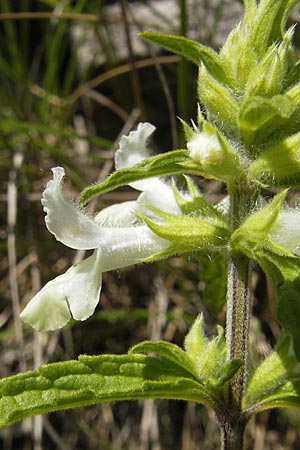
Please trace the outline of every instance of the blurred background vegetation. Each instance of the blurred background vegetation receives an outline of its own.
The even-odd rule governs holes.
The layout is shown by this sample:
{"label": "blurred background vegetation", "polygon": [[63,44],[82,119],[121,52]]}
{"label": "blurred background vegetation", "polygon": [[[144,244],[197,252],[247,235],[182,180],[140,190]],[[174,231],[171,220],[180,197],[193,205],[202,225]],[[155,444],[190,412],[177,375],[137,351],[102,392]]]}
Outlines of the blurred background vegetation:
{"label": "blurred background vegetation", "polygon": [[[0,7],[0,269],[0,321],[1,377],[32,369],[44,363],[75,358],[82,353],[126,353],[129,347],[143,339],[165,339],[181,345],[189,326],[200,311],[205,313],[208,334],[214,333],[216,322],[224,323],[224,279],[221,261],[215,261],[211,272],[208,268],[208,258],[175,257],[155,265],[140,266],[104,275],[101,301],[94,316],[86,323],[72,323],[63,330],[47,334],[36,333],[20,322],[19,313],[34,294],[48,281],[66,270],[70,265],[84,256],[82,252],[75,253],[57,242],[46,230],[40,198],[53,166],[62,165],[67,170],[66,189],[74,199],[83,187],[105,177],[113,168],[113,157],[121,136],[134,128],[139,121],[148,121],[158,126],[152,144],[155,152],[162,152],[185,145],[177,116],[189,120],[196,117],[196,69],[187,62],[143,41],[137,35],[140,31],[151,30],[184,35],[218,49],[243,12],[240,0],[150,0],[146,1],[106,0],[0,0]],[[211,413],[199,405],[164,401],[146,401],[99,405],[37,417],[0,430],[0,446],[2,450],[93,449],[189,450],[218,448],[219,436]],[[299,424],[300,415],[294,411],[262,413],[248,428],[249,449],[260,450],[300,449]],[[259,270],[253,280],[255,290],[252,340],[256,358],[264,358],[280,331],[270,313],[273,307],[272,298]],[[135,197],[129,187],[106,195],[90,206],[90,211]],[[199,181],[201,188],[214,202],[223,196],[220,183]]]}

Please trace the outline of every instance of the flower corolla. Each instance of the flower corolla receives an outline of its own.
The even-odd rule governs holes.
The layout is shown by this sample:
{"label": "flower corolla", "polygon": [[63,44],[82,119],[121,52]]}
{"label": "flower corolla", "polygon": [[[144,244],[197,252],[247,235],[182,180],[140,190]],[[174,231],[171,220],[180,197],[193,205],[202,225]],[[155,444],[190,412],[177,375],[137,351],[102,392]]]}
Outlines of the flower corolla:
{"label": "flower corolla", "polygon": [[[27,305],[21,314],[21,319],[37,330],[42,331],[54,330],[63,327],[72,317],[77,320],[84,320],[92,315],[98,303],[101,289],[103,272],[121,268],[140,263],[146,258],[165,249],[170,245],[169,241],[158,236],[139,218],[138,213],[149,217],[154,214],[146,206],[151,205],[163,211],[175,214],[182,214],[176,201],[172,187],[159,178],[151,178],[130,183],[130,186],[142,192],[136,200],[113,205],[102,210],[94,218],[86,213],[64,195],[62,187],[62,181],[65,173],[63,168],[57,167],[52,169],[53,177],[48,183],[42,197],[42,202],[46,215],[45,220],[48,230],[61,242],[72,249],[83,250],[94,250],[92,255],[75,265],[70,267],[66,272],[47,283],[33,298]],[[115,164],[117,169],[130,167],[149,156],[147,145],[147,140],[155,129],[150,123],[141,123],[136,130],[121,139],[119,148],[115,156]]]}

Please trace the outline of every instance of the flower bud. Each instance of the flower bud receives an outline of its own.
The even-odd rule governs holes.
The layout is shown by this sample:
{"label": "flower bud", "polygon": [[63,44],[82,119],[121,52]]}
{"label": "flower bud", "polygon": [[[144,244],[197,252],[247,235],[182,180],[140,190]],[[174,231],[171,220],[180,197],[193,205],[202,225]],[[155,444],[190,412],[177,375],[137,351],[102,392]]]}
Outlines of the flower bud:
{"label": "flower bud", "polygon": [[218,139],[217,135],[210,135],[204,131],[194,135],[194,136],[187,144],[187,148],[189,152],[191,159],[197,163],[203,164],[208,163],[219,163],[223,158],[223,151]]}
{"label": "flower bud", "polygon": [[225,137],[213,126],[204,120],[202,123],[202,131],[197,131],[191,139],[187,143],[187,150],[188,148],[190,158],[196,163],[200,165],[206,177],[213,178],[226,182],[239,179],[242,174],[241,162],[238,154]]}
{"label": "flower bud", "polygon": [[209,385],[223,388],[225,383],[231,379],[241,365],[240,361],[235,359],[227,362],[226,355],[226,346],[224,336],[224,330],[220,325],[218,328],[218,335],[212,339],[208,339],[204,332],[204,321],[202,313],[195,321],[185,339],[184,346],[187,354],[193,362],[197,374],[199,378]]}

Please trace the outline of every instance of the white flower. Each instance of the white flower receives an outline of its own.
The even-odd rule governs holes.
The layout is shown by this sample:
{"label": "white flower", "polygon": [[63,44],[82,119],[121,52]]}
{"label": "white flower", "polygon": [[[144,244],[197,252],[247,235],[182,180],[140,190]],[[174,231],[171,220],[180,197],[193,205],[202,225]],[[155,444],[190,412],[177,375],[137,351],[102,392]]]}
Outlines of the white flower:
{"label": "white flower", "polygon": [[295,255],[300,256],[300,210],[297,208],[293,209],[288,209],[280,211],[276,221],[273,225],[270,231],[269,235],[272,240],[276,243],[283,247],[290,252]]}
{"label": "white flower", "polygon": [[216,134],[214,135],[208,133],[204,131],[200,131],[202,132],[197,132],[187,144],[187,150],[188,148],[190,158],[197,163],[203,164],[207,162],[208,163],[217,163],[221,161],[223,157],[223,150],[221,146],[218,138]]}
{"label": "white flower", "polygon": [[[73,266],[64,274],[47,283],[34,297],[25,308],[21,314],[21,318],[35,329],[42,331],[52,330],[63,327],[72,317],[77,320],[84,320],[91,316],[99,300],[103,272],[129,266],[140,262],[144,259],[167,248],[170,242],[157,236],[137,217],[136,213],[151,214],[144,204],[151,204],[162,210],[175,214],[181,213],[176,201],[171,187],[158,178],[152,178],[132,183],[131,186],[142,191],[137,200],[114,205],[104,209],[94,217],[85,213],[73,202],[65,197],[62,188],[62,180],[64,176],[64,169],[60,167],[52,168],[53,178],[48,183],[42,197],[42,202],[46,216],[45,220],[47,228],[60,242],[73,249],[95,249],[93,255]],[[129,167],[149,156],[146,146],[146,141],[155,128],[147,123],[139,125],[137,130],[122,138],[115,159],[117,168]]]}

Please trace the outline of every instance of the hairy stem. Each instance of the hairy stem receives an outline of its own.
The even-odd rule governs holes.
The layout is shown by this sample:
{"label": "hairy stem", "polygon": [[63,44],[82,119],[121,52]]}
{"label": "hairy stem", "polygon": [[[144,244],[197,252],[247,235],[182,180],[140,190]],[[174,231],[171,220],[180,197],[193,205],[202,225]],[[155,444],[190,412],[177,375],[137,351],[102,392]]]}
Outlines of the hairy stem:
{"label": "hairy stem", "polygon": [[[248,354],[249,332],[250,310],[250,294],[251,260],[241,253],[233,252],[229,255],[228,270],[227,307],[226,339],[227,351],[227,357],[229,360],[238,359],[242,361],[241,367],[229,383],[227,395],[227,403],[228,407],[226,412],[218,418],[221,429],[222,437],[222,450],[242,450],[244,433],[246,425],[246,421],[242,411],[242,400],[247,381],[248,369]],[[241,184],[230,193],[231,205],[230,210],[232,230],[238,227],[253,208],[255,200],[255,194],[248,185]]]}
{"label": "hairy stem", "polygon": [[240,359],[242,362],[242,366],[232,380],[229,386],[228,397],[228,401],[229,407],[237,412],[241,410],[242,398],[247,379],[248,353],[249,324],[250,312],[250,288],[249,284],[250,272],[250,262],[248,258],[240,254],[236,254],[230,256],[228,280],[227,303],[227,320],[226,333],[227,355],[228,359]]}

